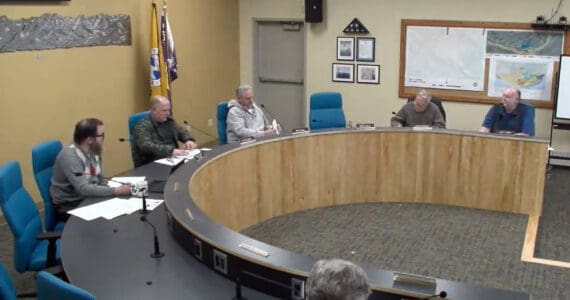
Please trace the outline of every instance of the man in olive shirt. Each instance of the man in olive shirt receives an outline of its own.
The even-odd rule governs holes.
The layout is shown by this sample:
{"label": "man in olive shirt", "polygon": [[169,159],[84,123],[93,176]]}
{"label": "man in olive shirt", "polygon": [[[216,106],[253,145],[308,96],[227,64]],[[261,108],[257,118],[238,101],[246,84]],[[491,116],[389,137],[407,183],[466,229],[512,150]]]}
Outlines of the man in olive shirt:
{"label": "man in olive shirt", "polygon": [[[170,102],[166,97],[160,96],[153,96],[150,100],[150,113],[148,118],[141,119],[136,125],[133,132],[133,158],[134,166],[137,167],[154,161],[162,158],[174,156],[184,156],[188,154],[188,150],[198,148],[189,132],[170,117],[171,107]],[[179,141],[183,144],[181,148],[177,147]]]}
{"label": "man in olive shirt", "polygon": [[431,103],[431,95],[426,91],[422,89],[417,93],[413,102],[406,103],[391,120],[391,127],[403,127],[426,126],[442,128],[446,127],[443,117],[439,109],[435,104]]}

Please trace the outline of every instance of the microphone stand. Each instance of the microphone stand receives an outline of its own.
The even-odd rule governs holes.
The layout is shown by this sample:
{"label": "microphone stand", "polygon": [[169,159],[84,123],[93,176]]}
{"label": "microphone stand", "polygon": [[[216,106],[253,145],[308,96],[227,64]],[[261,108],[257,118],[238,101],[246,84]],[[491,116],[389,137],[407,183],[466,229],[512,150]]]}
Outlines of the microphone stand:
{"label": "microphone stand", "polygon": [[217,139],[218,138],[194,126],[190,126],[192,125],[186,120],[183,121],[183,122],[186,126],[188,131],[196,130],[201,133],[211,138]]}
{"label": "microphone stand", "polygon": [[247,300],[247,298],[242,296],[241,289],[241,281],[240,277],[237,277],[236,280],[236,293],[235,297],[232,298],[232,300]]}
{"label": "microphone stand", "polygon": [[156,228],[152,223],[147,220],[146,215],[144,215],[139,219],[143,222],[145,222],[149,224],[153,228],[154,236],[154,253],[153,251],[150,255],[151,258],[159,258],[165,256],[165,253],[160,251],[160,249],[157,232]]}
{"label": "microphone stand", "polygon": [[146,190],[143,190],[142,195],[142,208],[140,212],[139,213],[143,215],[149,214],[148,213],[146,199]]}
{"label": "microphone stand", "polygon": [[277,121],[277,118],[275,118],[275,117],[263,103],[260,103],[259,106],[265,110],[270,116],[271,117],[275,120],[276,120],[279,126],[281,126],[284,132],[286,132],[287,131],[285,127],[283,126],[281,122]]}

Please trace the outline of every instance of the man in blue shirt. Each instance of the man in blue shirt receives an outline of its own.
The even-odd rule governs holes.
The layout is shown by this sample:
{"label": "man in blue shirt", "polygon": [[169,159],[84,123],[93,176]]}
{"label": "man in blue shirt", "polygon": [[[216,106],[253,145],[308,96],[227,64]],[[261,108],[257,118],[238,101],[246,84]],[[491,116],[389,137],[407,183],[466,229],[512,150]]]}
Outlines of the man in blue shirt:
{"label": "man in blue shirt", "polygon": [[534,109],[531,105],[520,103],[521,91],[514,87],[511,87],[504,90],[501,103],[493,105],[485,117],[483,124],[479,131],[484,132],[509,133],[511,134],[527,136],[534,136],[535,132],[534,113]]}

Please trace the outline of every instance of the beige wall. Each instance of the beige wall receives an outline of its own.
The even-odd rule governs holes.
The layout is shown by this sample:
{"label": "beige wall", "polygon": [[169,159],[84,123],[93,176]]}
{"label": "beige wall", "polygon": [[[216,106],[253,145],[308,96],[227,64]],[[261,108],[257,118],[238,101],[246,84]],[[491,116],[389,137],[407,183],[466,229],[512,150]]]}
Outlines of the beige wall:
{"label": "beige wall", "polygon": [[[463,0],[456,1],[442,0],[423,1],[409,0],[394,1],[384,0],[325,0],[324,22],[319,24],[307,24],[306,51],[306,98],[312,93],[322,91],[340,91],[343,95],[345,112],[348,120],[357,121],[371,121],[381,126],[388,126],[392,111],[397,111],[403,103],[398,97],[399,56],[400,46],[400,19],[426,19],[513,22],[532,22],[537,15],[549,15],[552,7],[556,5],[557,1],[542,2],[538,1],[492,0],[471,1]],[[335,62],[336,54],[336,37],[343,35],[342,30],[356,16],[376,39],[376,63],[381,66],[380,85],[373,85],[338,83],[331,82],[331,63]],[[304,18],[304,0],[240,0],[240,22],[241,78],[242,82],[253,82],[252,54],[252,20],[256,18]],[[474,130],[479,128],[490,105],[447,102],[444,104],[448,118],[448,128]],[[536,126],[537,136],[548,138],[550,133],[551,110],[538,109],[536,115]],[[570,7],[562,6],[561,15],[570,15]]]}
{"label": "beige wall", "polygon": [[[0,15],[5,15],[11,19],[34,17],[46,13],[54,13],[64,16],[93,15],[100,13],[113,14],[127,14],[131,16],[132,46],[108,46],[8,53],[0,53],[0,98],[2,102],[2,116],[0,120],[0,139],[2,146],[0,153],[0,165],[10,160],[17,160],[21,163],[26,187],[35,197],[40,202],[31,169],[31,149],[35,144],[48,139],[58,139],[65,143],[72,141],[73,126],[79,119],[92,116],[102,119],[105,123],[106,136],[104,158],[105,173],[111,175],[132,168],[129,144],[118,142],[118,138],[127,136],[127,116],[146,109],[149,92],[148,81],[150,1],[130,0],[74,0],[60,4],[0,4]],[[173,99],[174,115],[180,122],[185,119],[195,126],[216,137],[216,128],[207,126],[207,119],[215,119],[215,103],[232,95],[234,87],[239,83],[239,61],[238,0],[168,0],[169,16],[174,36],[179,63],[179,79],[173,83]],[[202,143],[215,139],[194,131],[193,135]]]}

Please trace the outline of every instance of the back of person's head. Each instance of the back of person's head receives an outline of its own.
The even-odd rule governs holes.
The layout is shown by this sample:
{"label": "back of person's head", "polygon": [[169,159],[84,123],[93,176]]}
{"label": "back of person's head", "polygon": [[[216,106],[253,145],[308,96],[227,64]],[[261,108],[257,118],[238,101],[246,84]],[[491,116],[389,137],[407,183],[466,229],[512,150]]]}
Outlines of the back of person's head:
{"label": "back of person's head", "polygon": [[306,292],[307,300],[363,300],[367,299],[370,294],[370,288],[368,284],[366,274],[361,267],[345,260],[337,259],[323,259],[316,262],[312,268],[306,286]]}
{"label": "back of person's head", "polygon": [[85,140],[90,137],[96,137],[97,131],[98,126],[102,126],[104,124],[101,120],[94,118],[88,118],[81,120],[75,125],[74,136],[74,142],[77,144],[81,144]]}

